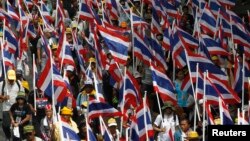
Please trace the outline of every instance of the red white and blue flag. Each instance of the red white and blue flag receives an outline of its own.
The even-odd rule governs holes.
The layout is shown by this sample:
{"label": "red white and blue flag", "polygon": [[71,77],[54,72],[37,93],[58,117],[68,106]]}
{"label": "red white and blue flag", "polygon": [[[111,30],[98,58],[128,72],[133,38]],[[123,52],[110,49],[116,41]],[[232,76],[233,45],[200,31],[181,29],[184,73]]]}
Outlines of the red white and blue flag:
{"label": "red white and blue flag", "polygon": [[19,21],[19,17],[14,8],[10,3],[11,2],[7,1],[7,10],[8,16],[9,14],[11,18],[15,20]]}
{"label": "red white and blue flag", "polygon": [[73,141],[80,141],[80,138],[79,137],[72,127],[67,123],[62,121],[61,124],[62,122],[62,129],[63,135],[63,139],[60,140],[70,141],[68,140]]}
{"label": "red white and blue flag", "polygon": [[99,31],[105,42],[108,47],[111,54],[116,62],[122,64],[126,64],[128,56],[128,50],[130,43],[129,39],[128,38],[114,32],[110,31],[103,27],[99,26],[98,27]]}
{"label": "red white and blue flag", "polygon": [[106,103],[101,102],[96,100],[91,100],[90,102],[89,100],[88,114],[88,118],[91,119],[96,118],[100,116],[105,117],[110,117],[121,116],[121,112],[118,111],[118,110]]}
{"label": "red white and blue flag", "polygon": [[224,102],[223,100],[219,99],[219,104],[220,114],[220,118],[222,122],[222,125],[234,125],[234,123],[229,112],[229,110],[227,106]]}
{"label": "red white and blue flag", "polygon": [[174,86],[172,82],[167,76],[167,75],[162,72],[155,67],[157,66],[151,65],[152,76],[153,80],[153,86],[155,91],[158,92],[158,93],[163,101],[164,102],[168,101],[172,101],[175,105],[177,103],[176,99],[175,90]]}

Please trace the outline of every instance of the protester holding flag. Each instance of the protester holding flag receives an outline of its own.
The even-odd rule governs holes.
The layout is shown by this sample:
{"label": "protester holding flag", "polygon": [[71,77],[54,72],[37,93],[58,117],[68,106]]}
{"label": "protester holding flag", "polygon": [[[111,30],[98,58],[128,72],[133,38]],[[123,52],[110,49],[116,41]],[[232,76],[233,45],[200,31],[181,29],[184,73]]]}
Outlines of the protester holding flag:
{"label": "protester holding flag", "polygon": [[[46,105],[52,102],[51,98],[46,95],[45,94],[42,90],[38,89],[34,90],[36,91],[33,90],[29,93],[28,98],[28,102],[33,108],[31,109],[33,113],[32,116],[32,121],[37,135],[40,136],[41,136],[40,125],[40,121],[41,123],[42,118],[44,118],[46,114],[45,109]],[[34,96],[35,94],[35,99],[37,100],[34,100]],[[34,107],[36,107],[36,112],[34,108]]]}
{"label": "protester holding flag", "polygon": [[115,119],[114,118],[110,118],[108,121],[108,129],[110,133],[112,136],[112,140],[115,141],[119,141],[120,134],[117,128],[117,123]]}
{"label": "protester holding flag", "polygon": [[[156,118],[153,125],[154,130],[158,132],[158,136],[160,141],[164,141],[170,138],[169,137],[169,136],[173,136],[174,132],[175,134],[175,129],[178,124],[178,121],[177,116],[174,112],[175,110],[174,106],[172,102],[168,101],[169,102],[165,102],[162,108],[162,114],[164,115],[159,114]],[[169,132],[171,129],[172,135],[169,135]]]}
{"label": "protester holding flag", "polygon": [[42,139],[46,141],[51,141],[51,137],[53,128],[53,113],[52,106],[51,104],[47,104],[45,107],[45,111],[46,115],[41,121],[40,125],[41,135]]}
{"label": "protester holding flag", "polygon": [[11,135],[10,129],[11,121],[9,114],[10,107],[16,102],[16,99],[15,99],[19,91],[25,91],[22,89],[24,88],[20,86],[20,82],[17,80],[16,79],[16,74],[14,70],[8,70],[7,73],[7,80],[0,82],[0,88],[1,92],[0,99],[3,103],[2,102],[3,110],[3,125],[2,125],[4,133],[5,133],[6,140],[10,139]]}
{"label": "protester holding flag", "polygon": [[[68,124],[73,129],[76,134],[79,133],[79,129],[77,128],[77,124],[71,119],[73,115],[73,110],[70,108],[65,106],[65,107],[62,108],[60,112],[60,117],[58,118],[61,118],[61,122],[64,122]],[[62,141],[60,134],[61,134],[60,128],[62,128],[59,122],[55,122],[57,123],[54,123],[53,127],[53,131],[52,134],[53,140],[60,141]]]}

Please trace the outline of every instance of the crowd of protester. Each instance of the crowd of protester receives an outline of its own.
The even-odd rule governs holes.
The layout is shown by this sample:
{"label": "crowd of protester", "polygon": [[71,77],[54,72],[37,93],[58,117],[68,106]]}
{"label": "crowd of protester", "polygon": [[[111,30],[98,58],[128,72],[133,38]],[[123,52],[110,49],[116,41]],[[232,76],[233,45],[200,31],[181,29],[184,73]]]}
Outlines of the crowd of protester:
{"label": "crowd of protester", "polygon": [[[203,128],[204,124],[209,125],[207,117],[205,122],[202,120],[204,105],[203,99],[195,100],[194,94],[184,90],[181,87],[185,78],[189,73],[188,66],[181,68],[174,67],[173,61],[169,50],[164,50],[165,62],[168,66],[167,70],[158,66],[172,81],[175,88],[177,104],[170,101],[157,100],[157,96],[153,84],[152,71],[149,65],[143,63],[140,59],[135,57],[130,46],[126,64],[117,64],[112,57],[112,53],[107,46],[106,42],[99,36],[95,38],[93,24],[86,20],[79,19],[79,6],[83,2],[78,0],[63,0],[59,2],[62,4],[64,14],[63,23],[59,26],[51,28],[47,27],[38,7],[43,3],[46,7],[51,18],[48,22],[52,25],[58,24],[57,0],[43,0],[33,1],[33,6],[28,6],[24,4],[25,0],[19,3],[14,0],[7,0],[18,12],[18,4],[23,8],[30,22],[34,28],[36,35],[25,39],[27,46],[23,51],[21,56],[15,57],[14,62],[14,66],[5,71],[1,72],[3,77],[0,83],[0,89],[1,93],[0,98],[2,105],[2,126],[6,140],[49,141],[62,141],[61,134],[61,122],[68,123],[81,140],[87,140],[87,124],[89,123],[96,139],[100,141],[105,139],[100,127],[101,123],[98,118],[88,121],[87,117],[89,101],[93,99],[97,99],[97,91],[101,92],[106,102],[113,107],[121,111],[120,106],[121,90],[120,90],[122,83],[111,83],[113,74],[118,72],[124,78],[123,74],[126,69],[132,74],[135,79],[138,86],[141,97],[147,97],[150,114],[153,133],[153,140],[167,141],[171,135],[175,141],[202,141],[204,136],[207,141],[207,132]],[[33,68],[29,70],[29,66],[28,62],[34,61],[37,67],[39,79],[46,79],[41,78],[43,71],[48,65],[48,56],[44,44],[44,40],[47,42],[51,50],[53,63],[60,72],[62,76],[66,76],[70,86],[71,97],[66,97],[73,100],[71,104],[55,105],[52,94],[44,91],[26,79],[35,77],[30,70],[35,70],[33,63]],[[111,26],[120,30],[127,30],[131,29],[131,25],[129,11],[130,9],[149,24],[145,31],[146,36],[150,37],[150,26],[152,18],[152,4],[146,0],[142,3],[138,0],[117,0],[119,17],[110,16]],[[131,127],[132,119],[128,118],[124,121],[119,117],[103,117],[105,123],[113,141],[125,140],[127,135],[131,133],[126,131]],[[193,14],[191,5],[186,4],[189,1],[182,0],[178,8],[179,16],[179,21],[178,26],[183,30],[192,35],[195,28],[195,18]],[[211,62],[226,73],[228,77],[228,83],[233,83],[234,61],[230,55],[226,57],[218,55],[212,55]],[[71,56],[73,59],[73,64],[61,61],[62,54],[58,53],[58,50],[62,44],[70,46]],[[106,62],[106,64],[99,73],[100,66],[99,61],[94,50],[101,51],[93,47],[96,42],[91,40],[97,40],[105,57],[101,56],[101,62]],[[237,108],[241,108],[241,103],[229,105],[229,111],[234,122],[238,124]],[[102,9],[105,5],[105,1],[96,0],[97,5],[92,4],[93,8],[100,18],[104,18]],[[220,113],[218,105],[211,105],[211,109],[215,124],[221,124]],[[15,25],[9,25],[16,37],[20,37],[20,27],[16,29]],[[164,37],[163,33],[157,33],[156,40],[161,45]],[[248,105],[249,94],[248,89],[244,89],[245,94],[244,103]],[[136,110],[136,107],[129,106],[130,113],[128,117],[132,117]],[[0,27],[2,39],[5,24],[2,19]],[[176,19],[169,16],[168,19],[170,28]],[[79,54],[83,59],[84,70],[82,69],[79,60]],[[6,9],[7,1],[1,3],[1,10]],[[236,53],[242,59],[244,53],[238,49]],[[126,37],[131,38],[130,32],[120,32]],[[102,90],[97,90],[96,83],[100,84]],[[80,53],[75,46],[83,46]],[[242,100],[241,94],[243,89],[237,93]],[[118,70],[112,70],[114,63]],[[199,114],[195,114],[196,106]],[[247,116],[247,109],[241,109],[246,111],[244,114]],[[247,64],[250,58],[246,57]],[[61,35],[57,36],[59,30]],[[62,35],[64,40],[60,40]],[[76,39],[80,43],[75,43]],[[63,31],[60,31],[62,25]],[[34,58],[30,57],[34,54]],[[170,129],[172,135],[169,134]]]}

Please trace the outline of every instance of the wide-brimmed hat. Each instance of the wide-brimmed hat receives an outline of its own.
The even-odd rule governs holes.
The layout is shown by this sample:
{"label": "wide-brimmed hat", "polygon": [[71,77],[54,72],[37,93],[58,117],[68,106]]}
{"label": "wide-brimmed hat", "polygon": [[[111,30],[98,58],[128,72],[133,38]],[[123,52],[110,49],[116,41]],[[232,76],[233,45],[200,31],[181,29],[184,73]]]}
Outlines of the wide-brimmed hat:
{"label": "wide-brimmed hat", "polygon": [[165,102],[162,108],[162,110],[165,110],[167,108],[171,108],[172,110],[176,110],[175,109],[172,102],[170,101],[166,101],[168,102]]}

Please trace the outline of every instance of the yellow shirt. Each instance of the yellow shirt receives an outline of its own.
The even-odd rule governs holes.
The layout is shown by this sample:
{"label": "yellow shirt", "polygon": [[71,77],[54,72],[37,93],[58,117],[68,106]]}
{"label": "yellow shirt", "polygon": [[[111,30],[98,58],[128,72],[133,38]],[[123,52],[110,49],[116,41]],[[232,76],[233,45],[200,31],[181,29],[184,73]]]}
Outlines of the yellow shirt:
{"label": "yellow shirt", "polygon": [[[53,140],[56,141],[62,141],[60,138],[60,126],[59,122],[56,122],[54,125],[55,129],[54,127],[53,138]],[[76,123],[71,119],[70,120],[70,124],[69,124],[76,133],[79,133],[79,130]]]}

